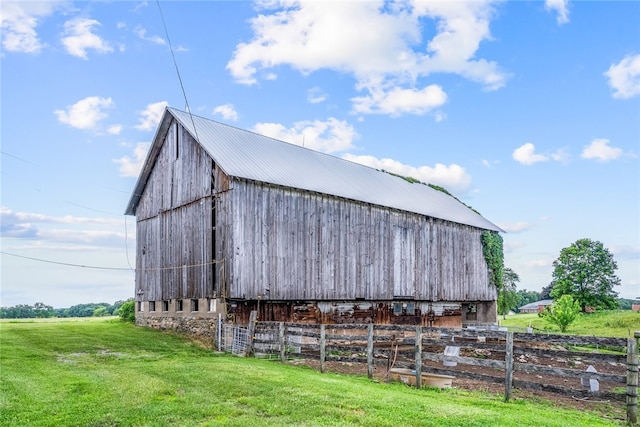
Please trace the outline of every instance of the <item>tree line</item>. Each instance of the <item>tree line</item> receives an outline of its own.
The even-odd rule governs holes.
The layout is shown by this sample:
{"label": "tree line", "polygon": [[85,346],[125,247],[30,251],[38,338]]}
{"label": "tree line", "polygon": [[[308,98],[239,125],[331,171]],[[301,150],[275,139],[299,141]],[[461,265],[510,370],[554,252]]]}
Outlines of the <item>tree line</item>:
{"label": "tree line", "polygon": [[60,318],[79,317],[97,317],[118,315],[118,312],[124,303],[133,299],[119,300],[112,304],[106,303],[93,303],[79,304],[66,308],[56,308],[41,302],[37,302],[33,305],[24,304],[8,307],[0,307],[0,318],[7,319],[32,318],[51,318],[56,317]]}

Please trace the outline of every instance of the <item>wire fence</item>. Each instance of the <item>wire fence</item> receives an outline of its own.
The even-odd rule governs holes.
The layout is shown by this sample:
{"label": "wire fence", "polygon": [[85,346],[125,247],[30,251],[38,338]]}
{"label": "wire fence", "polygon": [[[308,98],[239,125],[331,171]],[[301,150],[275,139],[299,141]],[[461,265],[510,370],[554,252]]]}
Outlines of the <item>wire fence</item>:
{"label": "wire fence", "polygon": [[248,350],[249,342],[249,335],[248,328],[246,327],[234,325],[223,325],[222,328],[221,335],[220,350],[230,353],[237,356],[245,356]]}

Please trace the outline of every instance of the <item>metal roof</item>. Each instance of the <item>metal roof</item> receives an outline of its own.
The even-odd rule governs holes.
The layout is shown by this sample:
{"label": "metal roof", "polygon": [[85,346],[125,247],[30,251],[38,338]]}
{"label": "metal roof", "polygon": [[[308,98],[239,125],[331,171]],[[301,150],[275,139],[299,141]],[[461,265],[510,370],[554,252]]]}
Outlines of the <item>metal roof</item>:
{"label": "metal roof", "polygon": [[397,176],[346,160],[237,128],[171,108],[167,107],[126,212],[133,215],[138,203],[172,116],[197,140],[216,163],[227,175],[282,186],[301,189],[410,212],[494,231],[502,231],[501,229],[453,197],[422,184],[409,182]]}
{"label": "metal roof", "polygon": [[546,300],[542,300],[530,303],[518,308],[520,310],[525,310],[538,309],[539,306],[547,306],[553,304],[553,299],[544,299]]}

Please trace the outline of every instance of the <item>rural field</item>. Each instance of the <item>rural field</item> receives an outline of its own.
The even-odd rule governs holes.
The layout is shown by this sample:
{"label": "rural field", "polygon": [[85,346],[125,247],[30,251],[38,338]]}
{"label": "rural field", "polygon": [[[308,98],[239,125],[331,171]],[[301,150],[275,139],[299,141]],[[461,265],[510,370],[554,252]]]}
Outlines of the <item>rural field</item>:
{"label": "rural field", "polygon": [[[640,312],[635,312],[628,310],[619,310],[615,311],[607,311],[585,314],[580,314],[577,320],[570,325],[566,333],[573,335],[583,335],[605,337],[613,337],[626,338],[633,335],[634,331],[640,330]],[[498,319],[501,326],[533,327],[536,332],[547,332],[556,334],[559,333],[559,328],[537,314],[519,314],[507,315],[505,320],[501,315]]]}
{"label": "rural field", "polygon": [[132,325],[115,319],[94,319],[83,320],[37,321],[32,320],[0,322],[0,425],[7,426],[278,426],[394,426],[401,425],[424,426],[590,426],[623,425],[623,421],[612,419],[605,408],[595,412],[561,407],[550,401],[516,399],[504,404],[502,396],[456,389],[414,389],[401,384],[372,381],[363,376],[320,373],[307,367],[284,365],[274,361],[238,358],[213,352],[186,338]]}

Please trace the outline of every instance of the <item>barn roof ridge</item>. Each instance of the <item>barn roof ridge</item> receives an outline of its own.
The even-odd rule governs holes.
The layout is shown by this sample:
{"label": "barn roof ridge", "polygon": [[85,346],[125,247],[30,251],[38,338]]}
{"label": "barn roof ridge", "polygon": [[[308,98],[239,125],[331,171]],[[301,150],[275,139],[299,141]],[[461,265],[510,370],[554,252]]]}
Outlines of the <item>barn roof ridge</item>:
{"label": "barn roof ridge", "polygon": [[153,141],[125,213],[130,215],[134,214],[160,148],[161,144],[172,118],[181,124],[212,158],[217,165],[229,176],[316,192],[414,213],[488,230],[503,232],[500,228],[467,206],[455,197],[436,190],[427,185],[413,184],[397,176],[365,165],[263,135],[173,108],[167,107],[156,132]]}

